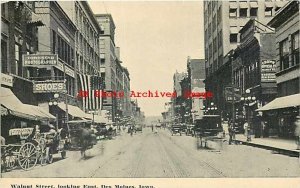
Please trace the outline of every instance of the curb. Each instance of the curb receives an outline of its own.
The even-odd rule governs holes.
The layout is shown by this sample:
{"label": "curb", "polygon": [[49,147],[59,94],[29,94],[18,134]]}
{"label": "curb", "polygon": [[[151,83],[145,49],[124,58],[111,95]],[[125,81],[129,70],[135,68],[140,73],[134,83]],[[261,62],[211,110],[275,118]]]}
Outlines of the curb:
{"label": "curb", "polygon": [[294,157],[299,157],[300,155],[300,150],[292,150],[281,148],[265,145],[260,144],[256,143],[250,142],[240,140],[236,140],[234,141],[239,142],[243,144],[243,145],[247,145],[250,146],[264,149],[271,150],[280,154],[286,155]]}

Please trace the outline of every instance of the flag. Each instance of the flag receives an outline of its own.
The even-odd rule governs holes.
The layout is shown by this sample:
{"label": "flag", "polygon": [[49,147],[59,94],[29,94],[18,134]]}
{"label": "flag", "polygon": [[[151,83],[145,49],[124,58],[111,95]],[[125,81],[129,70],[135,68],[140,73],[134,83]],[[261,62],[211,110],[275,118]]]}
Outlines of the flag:
{"label": "flag", "polygon": [[95,92],[100,92],[101,94],[102,89],[102,85],[103,85],[101,77],[92,75],[86,75],[78,74],[80,84],[79,89],[80,93],[84,93],[86,95],[80,97],[82,101],[83,105],[83,109],[86,111],[93,111],[101,109],[101,101],[102,103],[101,96],[99,96],[95,95]]}

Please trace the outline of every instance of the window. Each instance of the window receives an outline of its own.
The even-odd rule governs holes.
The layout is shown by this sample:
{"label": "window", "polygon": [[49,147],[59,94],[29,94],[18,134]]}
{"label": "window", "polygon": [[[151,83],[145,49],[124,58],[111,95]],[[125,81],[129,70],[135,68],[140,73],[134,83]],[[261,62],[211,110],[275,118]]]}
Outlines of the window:
{"label": "window", "polygon": [[15,74],[21,76],[22,76],[22,68],[21,53],[21,46],[17,44],[15,44]]}
{"label": "window", "polygon": [[1,40],[1,69],[2,73],[7,73],[8,69],[7,58],[7,42],[3,40]]}
{"label": "window", "polygon": [[286,39],[281,42],[280,42],[279,46],[280,54],[280,70],[283,70],[289,68],[289,54],[288,39]]}
{"label": "window", "polygon": [[237,43],[238,34],[237,33],[234,33],[230,34],[230,43]]}
{"label": "window", "polygon": [[292,35],[292,66],[297,65],[295,64],[299,64],[299,31],[296,32],[296,33]]}
{"label": "window", "polygon": [[240,8],[239,15],[239,17],[247,17],[247,10],[249,9],[245,8]]}
{"label": "window", "polygon": [[266,7],[265,10],[265,16],[272,16],[272,13],[273,7]]}
{"label": "window", "polygon": [[250,11],[250,16],[253,17],[257,17],[258,8],[251,8]]}
{"label": "window", "polygon": [[230,8],[229,13],[229,17],[233,18],[231,17],[237,17],[237,9],[235,8]]}
{"label": "window", "polygon": [[55,54],[56,54],[56,33],[53,29],[52,31],[52,53]]}

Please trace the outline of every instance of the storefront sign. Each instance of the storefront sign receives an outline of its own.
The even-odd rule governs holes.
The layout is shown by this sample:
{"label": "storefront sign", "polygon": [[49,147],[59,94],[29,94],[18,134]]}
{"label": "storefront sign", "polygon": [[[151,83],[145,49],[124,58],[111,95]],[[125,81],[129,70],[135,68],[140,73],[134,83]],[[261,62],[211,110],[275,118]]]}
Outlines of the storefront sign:
{"label": "storefront sign", "polygon": [[33,87],[33,93],[45,93],[62,92],[66,92],[66,85],[64,81],[43,81],[41,82],[34,82]]}
{"label": "storefront sign", "polygon": [[276,61],[274,60],[262,60],[261,65],[261,81],[264,82],[275,82],[276,78],[275,74],[276,72]]}
{"label": "storefront sign", "polygon": [[7,85],[5,86],[13,87],[13,77],[9,75],[2,73],[1,74],[1,85]]}
{"label": "storefront sign", "polygon": [[58,56],[54,54],[48,55],[31,54],[29,55],[23,55],[23,66],[32,67],[38,67],[49,66],[53,66],[57,65],[58,61]]}
{"label": "storefront sign", "polygon": [[55,67],[64,72],[64,70],[66,74],[74,78],[75,78],[75,74],[74,70],[73,70],[67,66],[64,67],[63,63],[59,62],[58,63],[56,67],[55,65]]}
{"label": "storefront sign", "polygon": [[26,136],[32,134],[33,130],[33,128],[18,128],[16,129],[10,129],[9,132],[9,136],[15,136],[17,135],[22,136]]}

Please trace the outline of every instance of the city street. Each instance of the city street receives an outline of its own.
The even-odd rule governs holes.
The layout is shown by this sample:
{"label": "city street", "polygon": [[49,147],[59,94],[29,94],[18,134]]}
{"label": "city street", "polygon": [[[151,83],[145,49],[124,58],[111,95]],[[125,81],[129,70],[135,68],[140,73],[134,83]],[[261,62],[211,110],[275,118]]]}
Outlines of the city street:
{"label": "city street", "polygon": [[[205,177],[300,177],[300,166],[297,158],[273,153],[271,151],[243,145],[229,145],[226,141],[221,150],[211,149],[197,149],[196,144],[196,138],[184,135],[180,136],[178,135],[172,136],[168,130],[158,129],[157,133],[152,132],[150,128],[145,128],[142,133],[137,133],[131,136],[126,132],[121,131],[120,135],[112,140],[102,140],[92,149],[87,152],[87,159],[82,159],[79,151],[68,151],[66,159],[61,160],[60,155],[56,155],[53,164],[49,164],[45,166],[37,165],[34,169],[27,171],[17,169],[2,174],[3,177],[120,177],[124,178],[133,177],[139,178],[144,177],[148,178],[153,177],[162,177],[171,178],[176,177],[180,178]],[[209,143],[209,146],[215,147],[214,143]]]}

